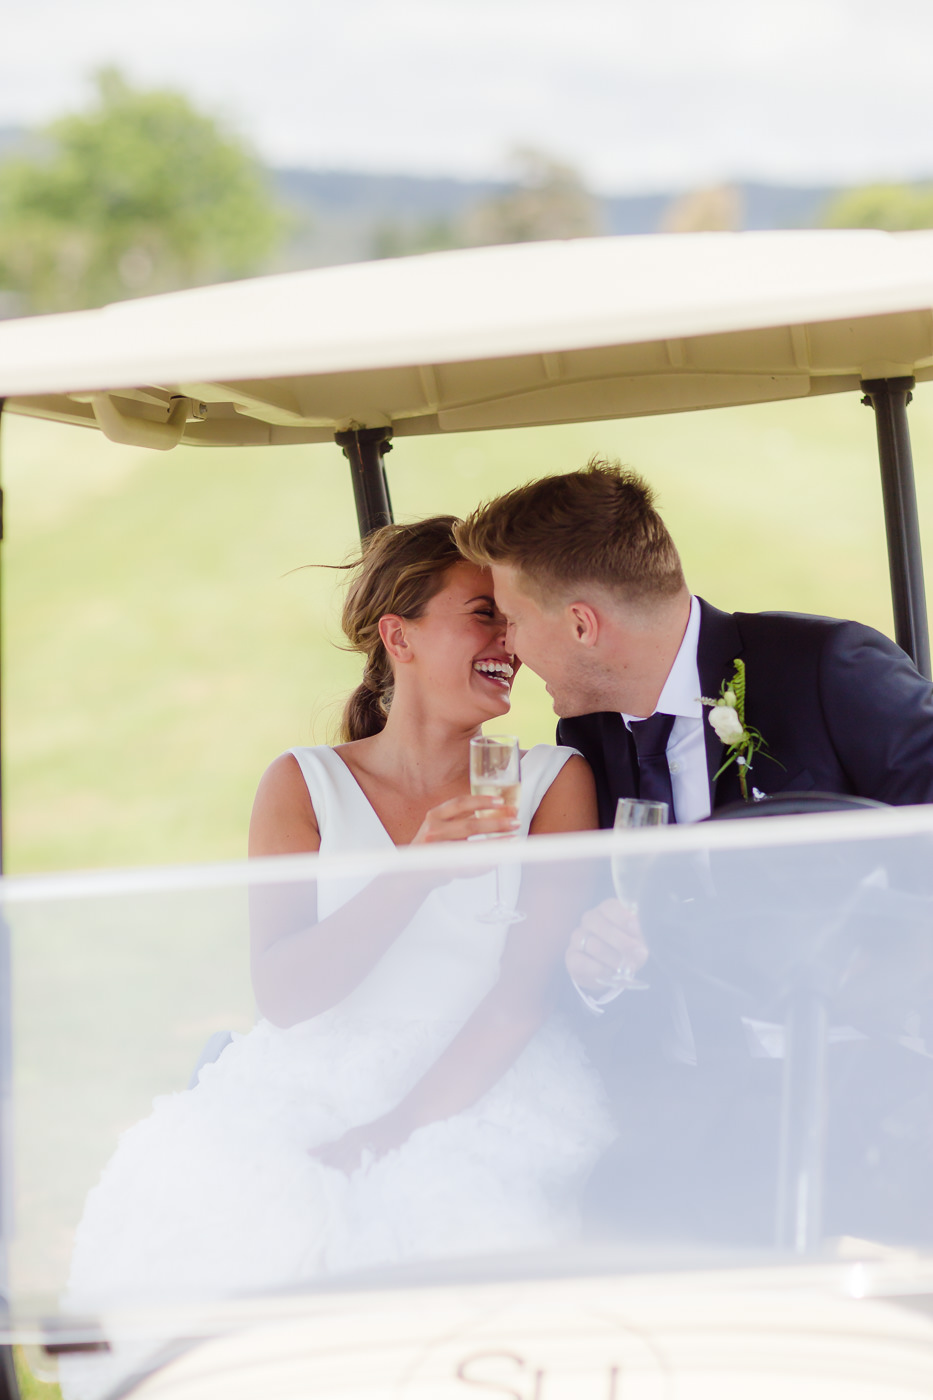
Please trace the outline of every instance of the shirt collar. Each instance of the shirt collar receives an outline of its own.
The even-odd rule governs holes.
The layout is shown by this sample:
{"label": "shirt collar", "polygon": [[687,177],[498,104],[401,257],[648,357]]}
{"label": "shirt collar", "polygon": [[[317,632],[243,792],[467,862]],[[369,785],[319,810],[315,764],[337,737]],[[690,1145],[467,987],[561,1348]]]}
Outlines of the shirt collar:
{"label": "shirt collar", "polygon": [[[701,616],[700,602],[694,595],[691,599],[690,615],[682,641],[659,698],[655,712],[695,719],[702,719],[702,709],[697,656]],[[628,725],[632,720],[640,717],[623,714],[623,718]]]}

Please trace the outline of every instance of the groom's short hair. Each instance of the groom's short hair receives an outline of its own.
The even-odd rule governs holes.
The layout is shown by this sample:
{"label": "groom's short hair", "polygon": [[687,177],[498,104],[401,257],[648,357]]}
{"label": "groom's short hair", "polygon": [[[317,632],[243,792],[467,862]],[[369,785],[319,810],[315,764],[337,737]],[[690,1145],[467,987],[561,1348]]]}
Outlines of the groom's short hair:
{"label": "groom's short hair", "polygon": [[471,561],[483,566],[502,564],[517,568],[528,591],[549,602],[566,594],[568,588],[587,583],[600,585],[632,601],[645,602],[677,594],[685,585],[679,554],[654,504],[654,492],[639,475],[618,463],[594,457],[582,470],[531,482],[481,506],[454,530],[460,551]]}

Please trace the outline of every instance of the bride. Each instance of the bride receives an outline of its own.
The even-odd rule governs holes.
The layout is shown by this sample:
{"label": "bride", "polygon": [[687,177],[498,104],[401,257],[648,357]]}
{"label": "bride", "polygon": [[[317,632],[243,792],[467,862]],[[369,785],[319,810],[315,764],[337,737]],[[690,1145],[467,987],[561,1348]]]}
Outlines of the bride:
{"label": "bride", "polygon": [[[519,902],[523,920],[508,925],[482,919],[497,896],[495,872],[396,872],[369,879],[328,876],[325,858],[316,884],[257,885],[251,893],[252,975],[260,1020],[202,1071],[196,1088],[157,1099],[151,1116],[128,1131],[87,1202],[77,1236],[66,1302],[84,1313],[109,1304],[216,1298],[287,1286],[327,1274],[385,1263],[546,1246],[573,1230],[574,1206],[587,1173],[613,1136],[598,1077],[556,1009],[563,991],[563,952],[575,916],[574,895],[535,866],[503,866],[503,898]],[[350,646],[365,657],[363,680],[346,705],[341,745],[293,749],[273,762],[259,784],[250,827],[250,856],[351,852],[462,841],[479,834],[520,835],[579,831],[597,826],[593,779],[586,763],[570,749],[538,745],[523,756],[519,807],[469,795],[469,744],[483,723],[506,715],[518,660],[505,650],[505,621],[496,609],[489,574],[461,558],[451,534],[452,517],[382,528],[368,540],[348,592],[342,622]],[[67,1390],[74,1397],[97,1391],[77,1382]]]}

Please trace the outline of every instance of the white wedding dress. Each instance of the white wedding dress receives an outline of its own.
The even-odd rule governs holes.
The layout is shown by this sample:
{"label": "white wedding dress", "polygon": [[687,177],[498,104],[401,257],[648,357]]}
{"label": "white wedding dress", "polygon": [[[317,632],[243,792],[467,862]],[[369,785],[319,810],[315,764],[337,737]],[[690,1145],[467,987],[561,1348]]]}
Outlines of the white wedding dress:
{"label": "white wedding dress", "polygon": [[[406,1261],[547,1246],[572,1234],[576,1202],[588,1172],[614,1135],[599,1080],[578,1040],[559,1015],[548,1020],[504,1074],[470,1109],[419,1129],[400,1148],[347,1176],[309,1156],[309,1150],[391,1110],[424,1075],[495,983],[509,928],[478,919],[496,899],[495,875],[491,873],[451,881],[435,889],[371,971],[340,1005],[284,1030],[263,1019],[202,1070],[197,1088],[156,1098],[151,1116],[125,1132],[98,1185],[90,1192],[76,1237],[66,1308],[85,1315],[115,1305],[215,1299],[287,1287],[328,1274]],[[293,749],[306,780],[320,828],[322,854],[385,848],[392,841],[347,766],[331,748]],[[572,751],[538,745],[522,759],[521,832],[526,835],[535,809]],[[98,1395],[114,1378],[117,1357],[66,1366],[67,1396]],[[324,860],[317,888],[319,919],[327,916],[366,882],[328,879]],[[503,865],[502,896],[514,905],[520,867]]]}

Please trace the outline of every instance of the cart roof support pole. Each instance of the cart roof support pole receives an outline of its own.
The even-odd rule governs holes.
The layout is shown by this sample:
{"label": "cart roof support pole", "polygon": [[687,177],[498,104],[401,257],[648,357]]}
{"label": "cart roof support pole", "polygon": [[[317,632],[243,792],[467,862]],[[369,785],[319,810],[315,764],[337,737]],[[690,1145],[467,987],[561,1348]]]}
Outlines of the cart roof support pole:
{"label": "cart roof support pole", "polygon": [[370,428],[337,433],[335,439],[350,463],[353,488],[361,539],[365,539],[375,530],[394,521],[383,457],[391,448],[392,428]]}
{"label": "cart roof support pole", "polygon": [[922,675],[931,679],[931,658],[916,494],[907,413],[915,379],[906,377],[862,381],[863,403],[874,409],[878,442],[896,641],[911,656]]}

